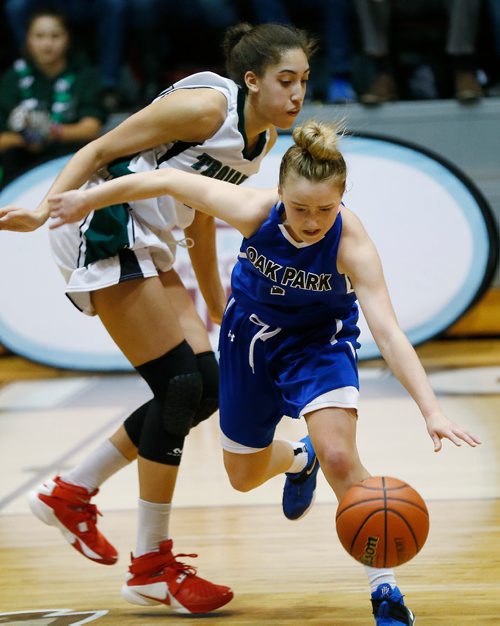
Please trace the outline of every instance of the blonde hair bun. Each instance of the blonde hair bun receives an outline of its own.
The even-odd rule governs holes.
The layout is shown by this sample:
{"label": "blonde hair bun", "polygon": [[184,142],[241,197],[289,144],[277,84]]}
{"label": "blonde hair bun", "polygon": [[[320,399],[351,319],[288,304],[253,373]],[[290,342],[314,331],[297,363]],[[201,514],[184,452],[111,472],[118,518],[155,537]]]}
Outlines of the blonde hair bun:
{"label": "blonde hair bun", "polygon": [[339,125],[322,123],[315,120],[311,120],[295,128],[293,132],[293,138],[296,145],[301,149],[309,153],[314,160],[329,160],[333,159],[337,156],[338,150],[337,144],[338,140]]}
{"label": "blonde hair bun", "polygon": [[346,164],[342,154],[338,149],[338,135],[345,133],[345,124],[341,121],[334,123],[321,122],[314,120],[308,120],[293,130],[293,137],[294,143],[285,153],[280,164],[279,185],[283,185],[287,176],[291,172],[312,181],[322,181],[329,180],[340,189],[343,194],[345,189],[347,170]]}

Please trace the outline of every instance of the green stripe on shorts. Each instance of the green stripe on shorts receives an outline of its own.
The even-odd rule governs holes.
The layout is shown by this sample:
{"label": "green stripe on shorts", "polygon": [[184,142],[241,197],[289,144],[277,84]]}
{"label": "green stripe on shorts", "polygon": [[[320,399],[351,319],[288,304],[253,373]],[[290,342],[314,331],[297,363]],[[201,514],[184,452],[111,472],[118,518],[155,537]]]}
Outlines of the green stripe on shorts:
{"label": "green stripe on shorts", "polygon": [[124,248],[130,247],[128,228],[129,214],[127,204],[119,204],[109,206],[95,212],[91,220],[89,227],[85,233],[86,244],[85,261],[86,266],[96,261],[115,256],[118,252]]}
{"label": "green stripe on shorts", "polygon": [[[85,262],[86,266],[93,262],[117,255],[119,251],[130,246],[128,231],[129,212],[127,204],[116,204],[96,211],[90,223],[89,229],[85,232],[86,244]],[[133,173],[129,168],[130,157],[117,159],[108,165],[107,169],[112,178],[116,178]]]}

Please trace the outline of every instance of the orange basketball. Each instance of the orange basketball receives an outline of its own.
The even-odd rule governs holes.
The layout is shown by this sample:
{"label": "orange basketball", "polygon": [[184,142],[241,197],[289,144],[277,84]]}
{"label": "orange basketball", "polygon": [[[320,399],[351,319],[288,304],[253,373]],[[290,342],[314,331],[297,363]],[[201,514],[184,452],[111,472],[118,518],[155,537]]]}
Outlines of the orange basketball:
{"label": "orange basketball", "polygon": [[336,527],[340,541],[349,554],[363,564],[378,568],[398,566],[412,559],[422,548],[427,538],[429,527],[429,517],[426,505],[421,496],[408,484],[396,478],[383,476],[368,478],[352,486],[346,493],[339,504],[336,516]]}

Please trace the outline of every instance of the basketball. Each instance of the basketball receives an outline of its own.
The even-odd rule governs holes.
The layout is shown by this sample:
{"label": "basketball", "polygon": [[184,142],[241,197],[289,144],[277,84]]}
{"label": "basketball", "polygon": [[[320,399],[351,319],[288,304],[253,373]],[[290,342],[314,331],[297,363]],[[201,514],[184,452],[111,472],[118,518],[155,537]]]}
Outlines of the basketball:
{"label": "basketball", "polygon": [[351,556],[363,564],[378,568],[398,566],[410,560],[422,549],[429,531],[429,516],[425,502],[416,490],[406,483],[396,478],[384,476],[368,478],[352,486],[346,493],[339,504],[336,516],[336,527],[339,538],[343,546]]}

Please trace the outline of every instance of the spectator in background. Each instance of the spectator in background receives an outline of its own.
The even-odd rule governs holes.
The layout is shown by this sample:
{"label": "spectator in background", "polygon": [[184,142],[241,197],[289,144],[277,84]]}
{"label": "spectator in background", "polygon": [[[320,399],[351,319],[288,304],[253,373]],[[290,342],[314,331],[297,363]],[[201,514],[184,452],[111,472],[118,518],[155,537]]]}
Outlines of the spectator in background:
{"label": "spectator in background", "polygon": [[86,67],[79,67],[68,54],[70,36],[64,15],[56,10],[43,10],[30,17],[26,38],[24,56],[15,61],[0,82],[0,164],[2,168],[2,187],[25,171],[46,160],[74,152],[99,135],[106,115],[101,104],[100,82],[96,71]]}
{"label": "spectator in background", "polygon": [[394,76],[389,44],[391,19],[393,10],[411,16],[433,11],[438,7],[446,11],[448,15],[448,25],[446,51],[453,63],[456,98],[461,101],[472,101],[481,98],[483,94],[482,89],[477,80],[474,61],[475,46],[481,0],[416,0],[409,2],[402,0],[354,0],[360,22],[363,50],[373,61],[375,72],[374,79],[367,91],[361,97],[361,101],[366,104],[376,104],[398,99],[398,88]]}
{"label": "spectator in background", "polygon": [[[240,20],[232,0],[190,0],[190,2],[178,3],[162,0],[128,0],[130,29],[135,43],[132,61],[137,70],[140,92],[139,100],[141,105],[147,104],[169,84],[191,73],[193,68],[185,69],[195,57],[197,63],[203,63],[203,69],[209,68],[216,72],[223,69],[224,59],[220,42],[226,29]],[[179,30],[189,29],[189,36],[178,37]]]}
{"label": "spectator in background", "polygon": [[488,91],[489,95],[495,97],[500,97],[500,0],[488,0],[488,17],[490,18],[493,31],[494,50],[495,58],[496,73],[493,78],[493,82]]}
{"label": "spectator in background", "polygon": [[23,51],[29,17],[35,11],[49,9],[64,11],[73,30],[82,25],[91,26],[93,36],[97,37],[97,52],[100,77],[103,87],[103,101],[109,110],[114,110],[119,106],[120,98],[120,76],[127,15],[128,2],[141,4],[143,0],[5,0],[5,14],[19,51]]}
{"label": "spectator in background", "polygon": [[[352,4],[350,0],[312,0],[308,5],[308,10],[315,9],[320,9],[317,22],[321,22],[323,27],[323,33],[322,37],[329,77],[324,100],[329,103],[350,103],[356,101],[357,97],[352,85],[352,25],[353,21]],[[299,6],[303,4],[298,0],[252,0],[251,4],[257,21],[262,23],[266,22],[291,23],[289,11],[295,5]]]}

